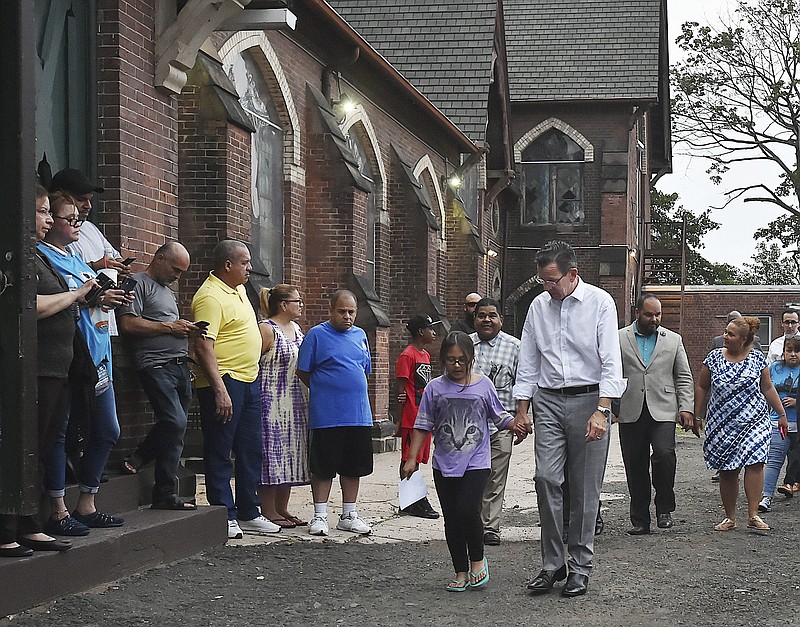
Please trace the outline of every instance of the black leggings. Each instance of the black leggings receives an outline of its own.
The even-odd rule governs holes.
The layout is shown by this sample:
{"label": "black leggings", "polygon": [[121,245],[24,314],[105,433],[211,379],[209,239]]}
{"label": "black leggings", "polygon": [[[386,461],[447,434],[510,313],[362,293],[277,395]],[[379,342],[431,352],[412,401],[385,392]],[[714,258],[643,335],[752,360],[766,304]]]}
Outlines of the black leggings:
{"label": "black leggings", "polygon": [[445,535],[455,572],[470,572],[470,561],[476,562],[483,560],[483,525],[481,519],[481,511],[484,488],[490,474],[490,469],[472,470],[466,471],[463,477],[444,477],[439,470],[433,469],[434,481],[441,506],[445,525]]}

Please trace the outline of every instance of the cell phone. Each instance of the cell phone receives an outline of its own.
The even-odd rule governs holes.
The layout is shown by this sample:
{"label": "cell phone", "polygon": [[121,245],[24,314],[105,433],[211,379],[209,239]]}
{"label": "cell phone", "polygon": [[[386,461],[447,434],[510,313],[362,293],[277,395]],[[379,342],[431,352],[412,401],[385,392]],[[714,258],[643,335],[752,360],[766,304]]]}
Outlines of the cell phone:
{"label": "cell phone", "polygon": [[128,257],[130,258],[126,258],[122,263],[123,265],[128,266],[136,260],[136,258],[134,257]]}
{"label": "cell phone", "polygon": [[787,435],[787,429],[783,425],[779,425],[779,431],[781,438],[781,439],[785,439]]}
{"label": "cell phone", "polygon": [[137,284],[137,280],[131,277],[126,277],[120,287],[120,289],[126,292],[132,292],[135,288]]}
{"label": "cell phone", "polygon": [[96,306],[98,297],[106,290],[116,288],[116,285],[112,279],[103,273],[98,273],[95,279],[98,284],[98,286],[89,291],[85,297],[87,304],[91,307]]}
{"label": "cell phone", "polygon": [[205,321],[199,321],[194,323],[195,325],[196,326],[204,330],[208,328],[209,324],[209,322]]}

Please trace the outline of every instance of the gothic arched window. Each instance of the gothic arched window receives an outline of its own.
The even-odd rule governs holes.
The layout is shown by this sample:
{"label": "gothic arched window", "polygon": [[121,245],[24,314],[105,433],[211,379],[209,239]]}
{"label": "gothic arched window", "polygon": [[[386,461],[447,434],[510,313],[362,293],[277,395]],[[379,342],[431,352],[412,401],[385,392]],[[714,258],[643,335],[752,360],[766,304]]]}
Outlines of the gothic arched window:
{"label": "gothic arched window", "polygon": [[247,52],[235,59],[228,72],[236,88],[242,105],[256,130],[251,139],[251,172],[252,188],[251,239],[253,274],[263,276],[262,281],[256,281],[270,286],[284,281],[283,262],[284,258],[283,131],[281,122],[261,70],[255,61]]}
{"label": "gothic arched window", "polygon": [[[375,191],[368,194],[366,209],[366,256],[367,276],[374,286],[375,282],[376,254],[376,226],[378,222],[378,216],[375,195]],[[357,160],[359,173],[370,182],[375,190],[375,183],[373,171],[369,158],[362,141],[358,136],[355,127],[351,127],[346,135],[349,148]]]}
{"label": "gothic arched window", "polygon": [[584,151],[575,141],[558,129],[551,128],[533,141],[522,153],[523,194],[522,223],[531,225],[552,224],[581,224],[584,218],[583,201],[583,165],[585,160]]}

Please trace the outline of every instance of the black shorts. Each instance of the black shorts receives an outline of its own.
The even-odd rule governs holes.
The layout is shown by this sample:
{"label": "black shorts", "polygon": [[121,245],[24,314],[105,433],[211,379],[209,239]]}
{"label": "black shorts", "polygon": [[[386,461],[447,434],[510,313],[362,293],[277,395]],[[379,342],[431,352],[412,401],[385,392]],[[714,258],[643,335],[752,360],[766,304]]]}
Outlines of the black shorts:
{"label": "black shorts", "polygon": [[310,470],[312,474],[320,478],[331,479],[338,474],[349,477],[361,477],[369,475],[373,472],[373,460],[371,426],[351,426],[349,427],[335,427],[309,430],[309,454]]}

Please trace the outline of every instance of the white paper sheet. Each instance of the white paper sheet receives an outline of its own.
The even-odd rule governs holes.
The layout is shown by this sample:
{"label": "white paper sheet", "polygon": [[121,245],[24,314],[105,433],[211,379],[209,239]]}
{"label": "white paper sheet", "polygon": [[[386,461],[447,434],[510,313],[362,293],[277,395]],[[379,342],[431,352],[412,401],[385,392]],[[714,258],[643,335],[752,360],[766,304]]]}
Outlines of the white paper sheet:
{"label": "white paper sheet", "polygon": [[427,496],[428,489],[421,471],[418,470],[412,474],[410,478],[401,480],[398,487],[399,501],[400,508],[403,509],[412,504]]}

